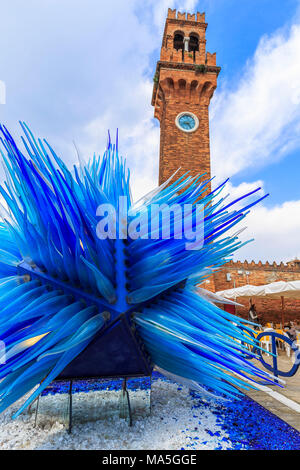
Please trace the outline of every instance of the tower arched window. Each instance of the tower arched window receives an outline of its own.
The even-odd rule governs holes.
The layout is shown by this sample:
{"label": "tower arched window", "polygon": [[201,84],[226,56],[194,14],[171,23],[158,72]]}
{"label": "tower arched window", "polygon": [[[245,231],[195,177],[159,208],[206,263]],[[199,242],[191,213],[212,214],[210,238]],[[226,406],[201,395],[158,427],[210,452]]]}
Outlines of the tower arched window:
{"label": "tower arched window", "polygon": [[182,79],[181,78],[178,82],[179,89],[181,90],[185,90],[186,86],[186,80]]}
{"label": "tower arched window", "polygon": [[178,32],[174,34],[174,48],[177,50],[181,50],[182,52],[182,60],[184,60],[184,34],[180,32]]}
{"label": "tower arched window", "polygon": [[167,81],[166,82],[169,89],[170,90],[174,90],[174,82],[172,78],[167,78]]}
{"label": "tower arched window", "polygon": [[174,48],[177,50],[182,49],[183,51],[184,45],[184,35],[181,33],[175,33],[174,38]]}
{"label": "tower arched window", "polygon": [[194,62],[196,58],[196,51],[199,51],[199,39],[197,35],[196,34],[192,34],[190,35],[189,48],[189,52],[192,52],[193,54]]}

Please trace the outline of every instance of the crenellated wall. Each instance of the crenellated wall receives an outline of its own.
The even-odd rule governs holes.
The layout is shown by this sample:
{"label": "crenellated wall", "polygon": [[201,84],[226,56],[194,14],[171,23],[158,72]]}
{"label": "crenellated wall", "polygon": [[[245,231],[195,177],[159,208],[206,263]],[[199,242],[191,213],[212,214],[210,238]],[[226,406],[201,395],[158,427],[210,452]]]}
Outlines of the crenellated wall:
{"label": "crenellated wall", "polygon": [[205,13],[201,13],[197,12],[197,14],[192,14],[184,12],[182,13],[174,9],[169,8],[168,11],[168,18],[171,19],[176,19],[185,21],[189,21],[201,23],[205,23]]}

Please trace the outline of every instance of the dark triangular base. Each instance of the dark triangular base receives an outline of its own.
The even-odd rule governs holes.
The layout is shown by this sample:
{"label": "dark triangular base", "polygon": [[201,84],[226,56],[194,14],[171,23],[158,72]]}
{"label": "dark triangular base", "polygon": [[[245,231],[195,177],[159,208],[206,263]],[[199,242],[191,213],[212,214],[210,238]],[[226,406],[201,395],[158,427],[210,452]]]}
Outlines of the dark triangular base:
{"label": "dark triangular base", "polygon": [[61,373],[56,380],[61,380],[101,378],[128,377],[150,376],[152,372],[148,356],[142,351],[138,341],[127,320],[124,314],[119,319],[102,332],[89,344],[87,348],[74,359]]}

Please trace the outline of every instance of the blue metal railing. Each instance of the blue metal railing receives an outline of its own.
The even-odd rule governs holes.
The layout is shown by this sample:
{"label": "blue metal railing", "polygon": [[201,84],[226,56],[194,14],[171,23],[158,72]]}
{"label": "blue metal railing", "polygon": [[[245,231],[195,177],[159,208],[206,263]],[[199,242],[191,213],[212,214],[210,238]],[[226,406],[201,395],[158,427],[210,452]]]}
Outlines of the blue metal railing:
{"label": "blue metal railing", "polygon": [[[272,357],[273,365],[269,364],[265,361],[263,357],[262,352],[259,348],[254,348],[253,352],[257,352],[259,354],[260,360],[264,367],[271,372],[277,377],[281,376],[284,377],[291,377],[295,375],[300,365],[300,351],[296,344],[288,337],[276,332],[272,331],[264,331],[258,335],[256,339],[259,341],[264,337],[267,336],[271,337],[271,351],[273,355]],[[277,344],[276,339],[280,340],[288,344],[291,350],[295,352],[295,360],[293,365],[289,371],[282,371],[278,368],[277,353]]]}
{"label": "blue metal railing", "polygon": [[[262,338],[267,337],[271,337],[271,346],[270,357],[272,357],[272,364],[267,363],[264,359],[263,354],[264,351],[258,347],[251,347],[250,350],[252,354],[247,354],[245,351],[244,357],[248,359],[253,359],[253,353],[258,354],[260,361],[265,368],[269,371],[276,377],[282,376],[283,377],[290,377],[294,376],[297,372],[300,366],[300,350],[295,343],[288,337],[274,331],[265,331],[260,333],[256,336],[253,332],[246,328],[238,327],[248,335],[251,339],[259,342]],[[289,371],[282,371],[278,368],[278,364],[277,345],[278,340],[282,341],[283,343],[287,343],[290,348],[295,354],[295,360],[292,367]],[[242,342],[242,346],[247,346],[247,342]]]}

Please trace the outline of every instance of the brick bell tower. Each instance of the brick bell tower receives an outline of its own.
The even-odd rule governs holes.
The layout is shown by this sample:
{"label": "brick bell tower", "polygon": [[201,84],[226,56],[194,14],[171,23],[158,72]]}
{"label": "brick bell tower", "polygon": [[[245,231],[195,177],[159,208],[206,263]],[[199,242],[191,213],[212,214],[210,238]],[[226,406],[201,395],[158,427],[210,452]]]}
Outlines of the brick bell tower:
{"label": "brick bell tower", "polygon": [[210,179],[209,103],[217,86],[217,78],[221,68],[216,66],[216,54],[206,53],[206,41],[205,37],[207,25],[205,21],[205,13],[195,15],[177,12],[169,8],[164,31],[160,59],[157,64],[154,80],[152,103],[155,109],[154,115],[160,122],[160,149],[159,184],[163,183],[181,166],[180,175],[188,171],[193,175],[206,173],[204,179]]}

